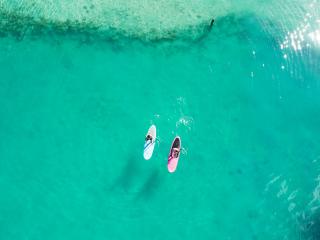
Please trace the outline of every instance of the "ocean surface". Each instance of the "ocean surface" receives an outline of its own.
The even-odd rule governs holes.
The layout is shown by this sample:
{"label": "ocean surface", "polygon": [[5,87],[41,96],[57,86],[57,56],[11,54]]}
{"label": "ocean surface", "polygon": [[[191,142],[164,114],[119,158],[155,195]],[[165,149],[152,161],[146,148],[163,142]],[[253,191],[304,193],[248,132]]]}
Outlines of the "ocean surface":
{"label": "ocean surface", "polygon": [[[215,1],[203,0],[148,1],[74,0],[45,1],[35,0],[0,0],[0,240],[83,239],[145,239],[290,240],[320,240],[320,2],[316,0]],[[167,157],[172,140],[177,134],[181,137],[183,148],[177,170],[171,175],[167,170]],[[143,160],[143,148],[145,135],[151,124],[157,125],[158,142],[151,161]],[[211,29],[209,25],[212,18],[216,19]]]}

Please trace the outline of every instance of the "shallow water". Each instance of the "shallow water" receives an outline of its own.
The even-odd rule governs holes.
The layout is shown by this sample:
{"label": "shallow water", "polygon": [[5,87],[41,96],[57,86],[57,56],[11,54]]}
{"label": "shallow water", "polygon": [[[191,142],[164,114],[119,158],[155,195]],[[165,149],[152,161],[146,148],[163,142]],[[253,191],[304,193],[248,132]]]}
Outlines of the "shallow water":
{"label": "shallow water", "polygon": [[[68,25],[70,21],[63,23],[63,28],[57,28],[55,16],[51,14],[51,26],[39,26],[33,15],[27,19],[21,16],[9,24],[2,21],[0,45],[0,195],[0,239],[230,239],[320,239],[319,207],[320,203],[320,81],[320,27],[319,1],[298,1],[290,6],[287,1],[266,2],[249,10],[250,1],[232,11],[236,3],[224,1],[230,8],[217,18],[211,32],[207,31],[201,20],[192,28],[186,28],[168,40],[168,31],[158,28],[156,38],[141,36],[125,25],[128,34],[117,34],[123,30],[115,29],[116,38],[106,30],[93,29],[91,25],[84,25],[80,28]],[[170,145],[175,135],[180,135],[184,149],[176,172],[170,175],[166,169],[166,160]],[[156,124],[160,142],[151,161],[144,161],[142,155],[144,135],[151,124]],[[145,26],[145,35],[149,32],[151,26]]]}

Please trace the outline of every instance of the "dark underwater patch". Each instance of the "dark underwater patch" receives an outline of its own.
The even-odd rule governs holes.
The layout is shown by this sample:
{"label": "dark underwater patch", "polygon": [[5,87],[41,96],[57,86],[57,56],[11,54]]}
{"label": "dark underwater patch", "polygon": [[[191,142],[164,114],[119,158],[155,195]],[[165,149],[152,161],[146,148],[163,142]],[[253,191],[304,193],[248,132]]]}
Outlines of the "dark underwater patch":
{"label": "dark underwater patch", "polygon": [[[18,13],[2,10],[0,13],[0,37],[12,36],[18,41],[22,40],[26,37],[31,38],[38,38],[42,36],[48,36],[53,41],[61,37],[65,37],[73,39],[82,44],[91,44],[94,42],[106,42],[113,46],[117,46],[115,50],[120,50],[126,46],[136,43],[149,46],[155,45],[164,45],[188,48],[205,41],[207,38],[211,38],[211,40],[218,43],[226,38],[232,37],[236,37],[240,40],[245,41],[255,38],[263,38],[268,36],[261,26],[261,19],[249,12],[243,13],[233,14],[217,17],[213,16],[205,22],[202,22],[197,25],[186,26],[181,29],[174,29],[163,31],[160,36],[152,29],[144,35],[140,33],[128,32],[122,29],[111,27],[99,26],[94,23],[87,20],[81,21],[53,21],[43,18],[35,18]],[[86,11],[90,11],[95,6],[84,6]],[[264,20],[266,25],[271,25],[276,28],[270,21]],[[210,26],[212,19],[216,19],[211,28]]]}

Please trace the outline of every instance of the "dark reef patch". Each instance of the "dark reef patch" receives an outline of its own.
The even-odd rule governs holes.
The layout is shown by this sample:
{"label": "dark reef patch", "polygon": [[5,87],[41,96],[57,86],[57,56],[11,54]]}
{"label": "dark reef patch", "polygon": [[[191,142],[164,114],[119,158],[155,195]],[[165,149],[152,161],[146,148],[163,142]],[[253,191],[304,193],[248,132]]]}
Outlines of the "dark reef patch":
{"label": "dark reef patch", "polygon": [[[162,35],[156,34],[154,29],[150,29],[148,33],[144,34],[138,33],[128,32],[122,29],[109,26],[100,26],[86,19],[81,19],[84,21],[72,21],[68,20],[64,21],[54,21],[44,18],[35,18],[18,13],[12,12],[8,12],[4,10],[0,10],[0,36],[5,36],[10,35],[14,37],[18,40],[22,40],[26,36],[38,36],[46,34],[47,35],[66,35],[75,37],[86,43],[90,42],[92,39],[97,40],[118,41],[125,39],[135,40],[145,42],[172,41],[179,39],[189,40],[193,38],[191,35],[185,34],[189,32],[192,33],[196,36],[201,35],[205,32],[205,23],[202,23],[196,26],[187,26],[182,30],[173,29],[169,31],[164,31]],[[89,6],[83,6],[84,10],[88,13],[94,8],[94,4]]]}
{"label": "dark reef patch", "polygon": [[[241,41],[247,41],[253,37],[263,38],[265,35],[261,27],[252,29],[253,26],[261,26],[259,18],[253,14],[247,13],[231,14],[215,18],[215,24],[210,28],[211,18],[206,22],[202,22],[197,25],[192,25],[179,29],[170,29],[159,34],[159,30],[152,28],[146,33],[126,31],[120,28],[116,28],[111,26],[100,26],[95,23],[88,20],[78,21],[53,21],[43,18],[35,18],[17,13],[0,10],[0,37],[12,36],[19,41],[26,37],[31,39],[49,35],[50,41],[57,42],[63,37],[70,38],[82,44],[91,44],[94,42],[104,42],[109,43],[117,49],[114,50],[120,50],[126,46],[137,43],[148,46],[153,45],[167,45],[171,47],[186,48],[204,42],[208,38],[213,38],[212,40],[218,43],[229,37],[237,37]],[[93,4],[89,6],[84,6],[85,11],[89,12],[94,8]]]}
{"label": "dark reef patch", "polygon": [[314,213],[309,216],[300,216],[298,219],[298,233],[300,237],[301,235],[301,239],[310,240],[319,240],[320,238],[320,214],[318,213]]}

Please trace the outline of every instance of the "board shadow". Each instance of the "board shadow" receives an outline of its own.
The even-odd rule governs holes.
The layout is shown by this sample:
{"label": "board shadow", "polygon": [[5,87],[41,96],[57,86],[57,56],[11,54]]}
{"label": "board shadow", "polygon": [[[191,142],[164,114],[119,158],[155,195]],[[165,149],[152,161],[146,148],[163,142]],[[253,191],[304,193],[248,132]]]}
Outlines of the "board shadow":
{"label": "board shadow", "polygon": [[137,159],[133,157],[129,157],[123,169],[112,185],[110,189],[112,191],[122,191],[128,193],[132,192],[132,189],[135,184],[137,177],[139,174],[139,168],[137,167],[138,159]]}
{"label": "board shadow", "polygon": [[154,169],[145,181],[139,191],[136,197],[137,201],[139,199],[149,199],[155,196],[155,195],[159,188],[161,184],[161,180],[160,173],[158,169]]}

